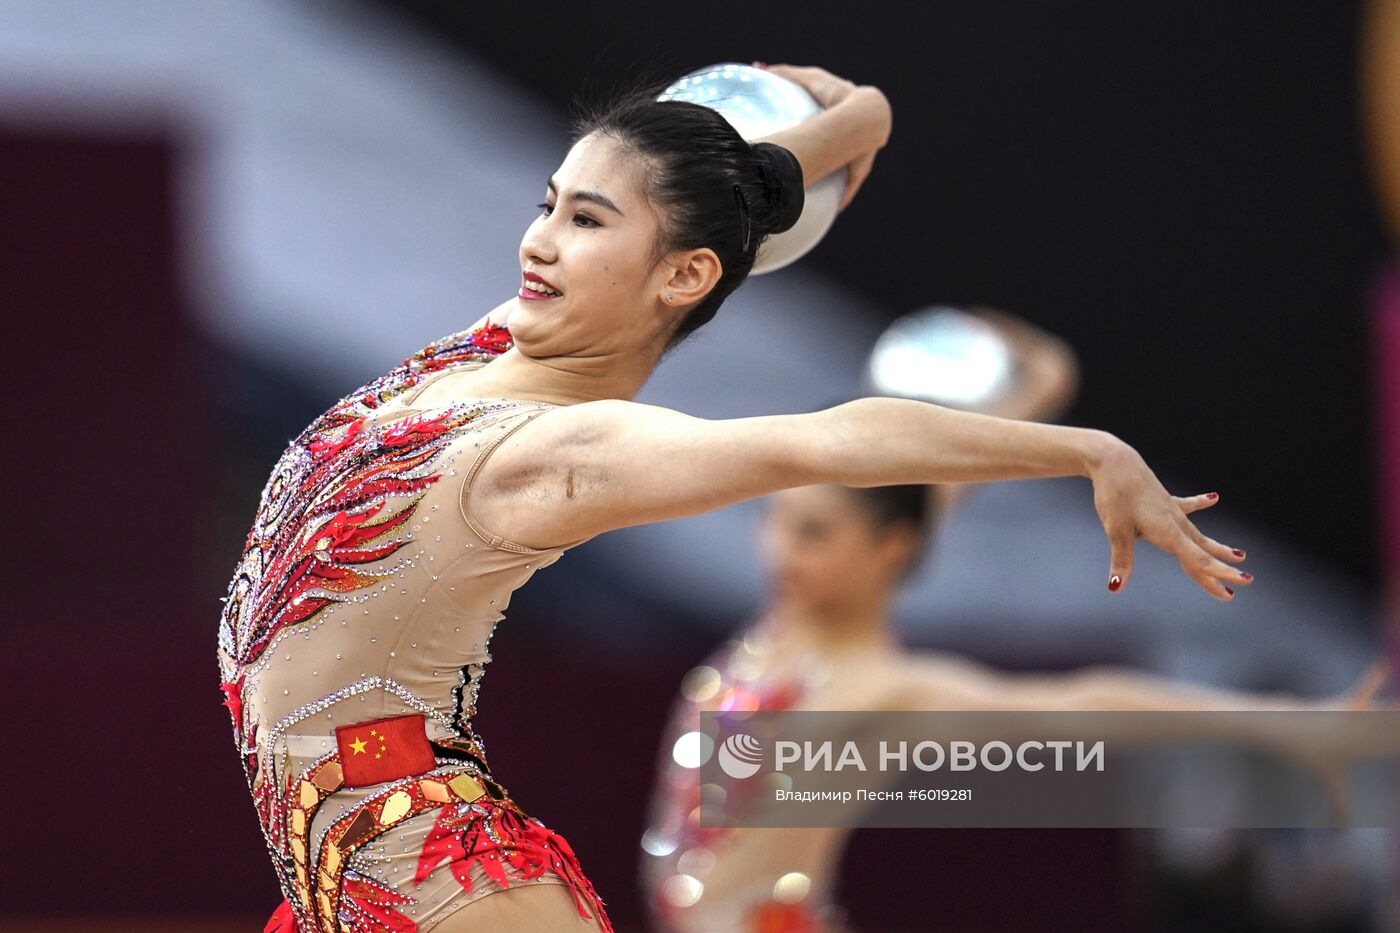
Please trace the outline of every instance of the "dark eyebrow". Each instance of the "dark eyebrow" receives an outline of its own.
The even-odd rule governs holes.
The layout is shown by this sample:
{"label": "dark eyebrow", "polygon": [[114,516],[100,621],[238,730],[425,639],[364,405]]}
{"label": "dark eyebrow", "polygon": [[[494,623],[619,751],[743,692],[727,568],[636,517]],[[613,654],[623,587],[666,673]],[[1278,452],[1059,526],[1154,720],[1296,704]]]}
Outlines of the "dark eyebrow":
{"label": "dark eyebrow", "polygon": [[[576,190],[573,194],[574,200],[594,203],[611,210],[621,216],[625,216],[621,210],[607,197],[598,192],[590,190]],[[554,179],[550,178],[547,182],[547,187],[558,196],[558,188]]]}

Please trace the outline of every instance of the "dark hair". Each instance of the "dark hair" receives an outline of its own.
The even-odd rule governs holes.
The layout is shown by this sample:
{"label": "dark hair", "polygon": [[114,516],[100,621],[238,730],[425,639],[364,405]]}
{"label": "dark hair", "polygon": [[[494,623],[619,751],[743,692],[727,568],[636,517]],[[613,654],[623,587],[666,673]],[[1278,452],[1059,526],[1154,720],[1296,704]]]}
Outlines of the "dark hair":
{"label": "dark hair", "polygon": [[877,528],[883,530],[896,523],[910,523],[918,537],[918,546],[901,571],[899,580],[906,580],[919,565],[927,547],[931,524],[936,517],[935,490],[932,486],[921,484],[847,487],[871,516]]}
{"label": "dark hair", "polygon": [[657,259],[673,250],[706,247],[716,252],[723,272],[715,286],[683,319],[667,340],[667,351],[714,317],[720,306],[751,271],[759,245],[766,237],[790,229],[801,216],[804,199],[802,167],[788,149],[771,143],[749,144],[717,110],[690,102],[656,99],[664,87],[629,90],[604,107],[583,111],[573,122],[573,142],[593,133],[605,134],[647,161],[647,197],[665,213],[656,248]]}

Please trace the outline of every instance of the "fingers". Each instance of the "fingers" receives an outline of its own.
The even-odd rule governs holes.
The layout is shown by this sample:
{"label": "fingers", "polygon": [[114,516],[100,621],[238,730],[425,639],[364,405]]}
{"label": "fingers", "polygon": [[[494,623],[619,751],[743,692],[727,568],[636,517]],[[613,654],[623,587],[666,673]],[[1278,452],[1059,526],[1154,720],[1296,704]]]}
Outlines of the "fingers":
{"label": "fingers", "polygon": [[762,65],[767,70],[795,82],[803,87],[825,109],[829,109],[853,91],[857,85],[847,79],[841,78],[818,66],[800,66],[785,64]]}
{"label": "fingers", "polygon": [[1172,496],[1172,498],[1185,513],[1189,514],[1196,511],[1210,507],[1218,503],[1219,499],[1218,494],[1213,492],[1189,497]]}
{"label": "fingers", "polygon": [[1358,682],[1347,705],[1348,710],[1367,710],[1371,709],[1377,695],[1388,679],[1390,672],[1390,666],[1387,660],[1383,658],[1373,663]]}
{"label": "fingers", "polygon": [[[1246,554],[1243,550],[1225,545],[1197,531],[1194,539],[1198,545],[1218,559],[1235,563],[1244,562]],[[1248,580],[1243,578],[1241,582],[1247,584]]]}
{"label": "fingers", "polygon": [[1175,553],[1184,572],[1194,580],[1209,594],[1222,601],[1231,601],[1236,593],[1232,587],[1252,585],[1253,575],[1226,564],[1194,541],[1190,536],[1183,533],[1171,551]]}
{"label": "fingers", "polygon": [[1135,529],[1118,526],[1109,534],[1111,551],[1109,577],[1107,586],[1110,592],[1119,592],[1126,583],[1132,572]]}
{"label": "fingers", "polygon": [[1220,497],[1215,493],[1186,497],[1170,496],[1138,456],[1127,460],[1110,462],[1095,475],[1095,505],[1110,541],[1112,553],[1108,585],[1109,592],[1120,592],[1133,571],[1133,539],[1140,537],[1167,553],[1176,556],[1183,571],[1214,599],[1231,602],[1235,594],[1234,587],[1252,585],[1254,575],[1225,562],[1240,562],[1246,557],[1242,550],[1228,547],[1201,534],[1187,517],[1190,513],[1214,506]]}
{"label": "fingers", "polygon": [[[1192,526],[1192,538],[1198,545],[1220,560],[1238,563],[1246,559],[1246,551],[1223,544],[1202,534]],[[1219,504],[1219,495],[1213,492],[1190,497],[1171,496],[1173,500],[1185,515]]]}
{"label": "fingers", "polygon": [[1227,565],[1225,561],[1240,563],[1246,558],[1242,549],[1228,547],[1200,532],[1184,515],[1213,506],[1219,501],[1219,495],[1213,492],[1191,497],[1171,497],[1182,511],[1181,525],[1188,543],[1180,544],[1176,553],[1184,571],[1212,596],[1222,601],[1231,601],[1235,594],[1234,586],[1251,586],[1254,578],[1252,573]]}
{"label": "fingers", "polygon": [[838,213],[842,212],[853,200],[857,192],[872,170],[875,154],[871,153],[849,164],[847,170],[846,190],[838,207]]}
{"label": "fingers", "polygon": [[[1218,560],[1239,563],[1245,559],[1245,552],[1237,548],[1232,548],[1206,536],[1187,520],[1185,526],[1188,535],[1197,546]],[[1243,571],[1236,570],[1236,581],[1242,585],[1248,585],[1253,579],[1253,575]]]}
{"label": "fingers", "polygon": [[812,75],[822,71],[822,69],[812,66],[801,66],[784,63],[775,63],[761,66],[769,70],[774,71],[787,77],[792,77],[804,75]]}

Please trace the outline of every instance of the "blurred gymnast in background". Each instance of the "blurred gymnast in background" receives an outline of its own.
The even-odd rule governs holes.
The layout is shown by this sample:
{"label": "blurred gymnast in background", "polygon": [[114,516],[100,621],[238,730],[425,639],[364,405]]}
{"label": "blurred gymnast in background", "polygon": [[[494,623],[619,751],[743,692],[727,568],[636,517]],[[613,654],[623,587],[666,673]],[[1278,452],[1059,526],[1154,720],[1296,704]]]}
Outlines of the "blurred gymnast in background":
{"label": "blurred gymnast in background", "polygon": [[[755,620],[686,676],[661,743],[659,768],[642,845],[642,888],[658,928],[669,933],[834,933],[847,928],[843,910],[831,899],[850,828],[724,828],[700,825],[702,798],[698,767],[676,752],[678,742],[699,728],[701,710],[1254,710],[1366,708],[1386,676],[1378,663],[1344,696],[1314,702],[1291,696],[1251,694],[1184,684],[1130,669],[1095,667],[1064,674],[1009,675],[948,654],[902,650],[890,620],[899,591],[969,485],[896,485],[861,488],[824,484],[785,490],[767,499],[760,537],[769,583],[767,604]],[[1065,343],[1008,314],[983,308],[977,316],[996,327],[1019,364],[1017,378],[991,409],[999,417],[1046,420],[1060,416],[1074,397],[1078,377],[1074,355]],[[1338,735],[1343,750],[1299,746],[1290,750],[1324,771],[1344,764],[1345,755],[1366,739]],[[1151,729],[1145,717],[1130,728]]]}

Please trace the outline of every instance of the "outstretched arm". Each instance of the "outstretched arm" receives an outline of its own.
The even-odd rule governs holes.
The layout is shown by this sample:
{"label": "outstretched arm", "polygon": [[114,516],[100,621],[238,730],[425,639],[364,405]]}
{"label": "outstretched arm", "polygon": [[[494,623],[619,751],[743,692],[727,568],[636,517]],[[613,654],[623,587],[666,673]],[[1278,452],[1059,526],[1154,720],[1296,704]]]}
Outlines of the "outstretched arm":
{"label": "outstretched arm", "polygon": [[[1313,700],[1283,693],[1255,693],[1191,684],[1128,668],[1097,666],[1062,674],[1008,674],[950,655],[923,653],[905,656],[884,679],[879,707],[900,710],[933,710],[1039,712],[1156,712],[1209,713],[1286,711],[1299,712],[1354,711],[1357,715],[1321,718],[1259,716],[1097,717],[1083,725],[1096,737],[1129,744],[1148,745],[1193,738],[1223,738],[1279,752],[1313,770],[1322,780],[1337,812],[1347,812],[1345,774],[1350,762],[1370,756],[1392,757],[1400,753],[1400,735],[1392,728],[1392,719],[1368,716],[1389,676],[1389,663],[1379,658],[1342,694]],[[972,739],[983,729],[987,738],[1003,738],[1016,727],[1015,718],[960,717],[956,724],[959,738]]]}
{"label": "outstretched arm", "polygon": [[1161,711],[1300,710],[1305,702],[1290,694],[1249,693],[1187,683],[1133,669],[1109,666],[1093,666],[1066,673],[1004,673],[962,658],[936,654],[912,654],[890,680],[891,704],[900,709],[1057,711]]}
{"label": "outstretched arm", "polygon": [[1133,537],[1139,536],[1177,557],[1186,573],[1216,599],[1231,598],[1221,580],[1244,584],[1249,578],[1222,561],[1242,559],[1242,555],[1200,534],[1185,515],[1215,503],[1208,495],[1182,499],[1168,494],[1135,450],[1105,431],[1013,421],[905,399],[863,398],[814,413],[710,421],[649,405],[611,398],[561,407],[534,418],[485,462],[471,495],[474,517],[497,533],[527,546],[545,547],[589,537],[611,529],[697,514],[794,486],[834,483],[857,487],[912,483],[977,482],[1039,477],[1084,476],[1093,480],[1095,505],[1113,546],[1111,572],[1126,581],[1131,571]]}

